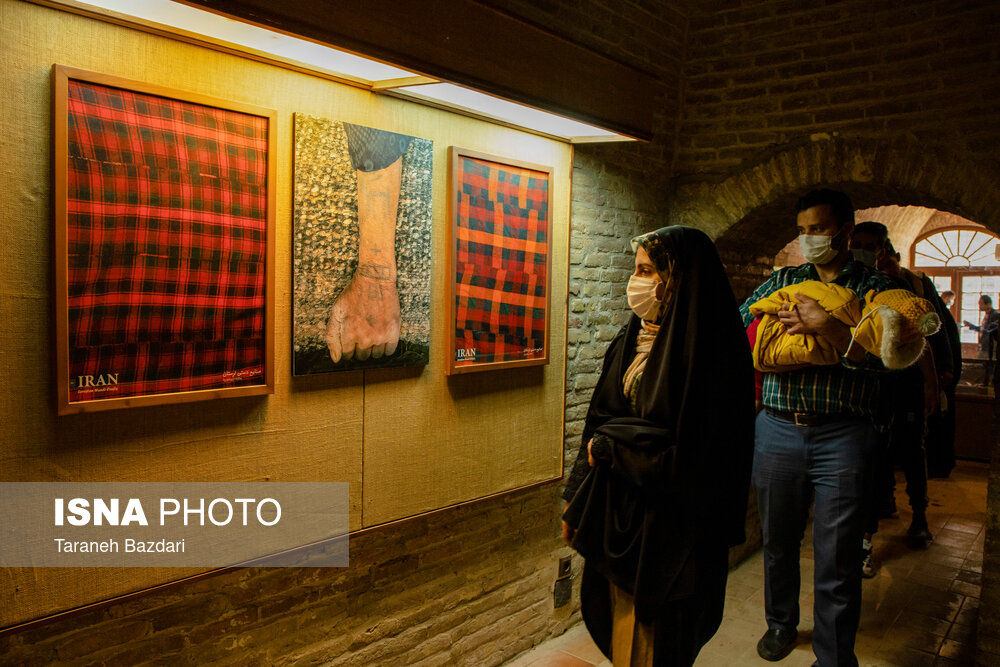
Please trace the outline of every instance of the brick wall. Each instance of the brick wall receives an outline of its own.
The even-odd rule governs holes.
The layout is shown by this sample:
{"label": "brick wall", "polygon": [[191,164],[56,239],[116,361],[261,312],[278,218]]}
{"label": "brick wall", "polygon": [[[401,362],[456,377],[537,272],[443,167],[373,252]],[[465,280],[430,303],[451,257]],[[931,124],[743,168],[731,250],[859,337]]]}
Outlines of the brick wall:
{"label": "brick wall", "polygon": [[678,131],[677,173],[722,172],[759,160],[761,152],[811,134],[826,132],[884,138],[903,135],[927,144],[946,145],[957,153],[976,159],[994,159],[1000,146],[1000,127],[996,122],[996,100],[1000,98],[997,39],[1000,11],[994,2],[957,2],[950,0],[898,0],[876,3],[860,0],[818,3],[807,0],[728,0],[691,16],[683,114]]}
{"label": "brick wall", "polygon": [[333,665],[498,665],[550,636],[560,634],[579,619],[572,607],[552,608],[557,556],[571,552],[558,538],[558,485],[550,485],[448,510],[351,537],[350,568],[284,568],[236,570],[167,588],[0,638],[0,665],[135,665],[146,661],[174,665],[260,665],[312,664]]}

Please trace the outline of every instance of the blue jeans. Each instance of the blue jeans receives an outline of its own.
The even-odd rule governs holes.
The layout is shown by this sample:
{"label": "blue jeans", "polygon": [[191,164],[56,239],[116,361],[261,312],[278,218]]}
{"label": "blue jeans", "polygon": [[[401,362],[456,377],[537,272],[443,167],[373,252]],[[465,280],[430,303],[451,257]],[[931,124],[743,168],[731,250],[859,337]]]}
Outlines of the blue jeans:
{"label": "blue jeans", "polygon": [[857,666],[854,644],[860,616],[861,592],[861,544],[864,526],[866,478],[877,433],[870,422],[862,418],[851,418],[819,426],[799,426],[762,411],[757,417],[753,474],[763,531],[765,578],[765,610],[768,627],[794,631],[799,623],[800,549],[811,503],[814,496],[813,542],[815,563],[813,648],[819,666]]}

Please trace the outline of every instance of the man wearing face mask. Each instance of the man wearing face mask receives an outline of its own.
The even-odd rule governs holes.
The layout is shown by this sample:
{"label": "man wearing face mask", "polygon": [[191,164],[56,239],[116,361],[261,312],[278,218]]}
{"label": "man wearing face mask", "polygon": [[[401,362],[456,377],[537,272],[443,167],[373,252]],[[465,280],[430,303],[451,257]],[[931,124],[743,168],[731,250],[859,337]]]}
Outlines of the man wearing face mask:
{"label": "man wearing face mask", "polygon": [[[807,333],[825,337],[844,355],[840,364],[763,375],[763,408],[756,420],[753,474],[764,536],[765,612],[768,629],[757,645],[758,655],[769,661],[782,660],[795,646],[799,621],[800,549],[812,497],[815,568],[813,650],[821,667],[858,665],[853,646],[860,616],[861,589],[860,550],[864,525],[863,506],[871,454],[876,441],[874,425],[878,387],[875,370],[881,369],[881,363],[858,346],[850,346],[851,332],[847,326],[829,315],[816,301],[797,294],[800,304],[787,304],[778,315],[790,334]],[[881,291],[895,287],[887,276],[851,258],[847,245],[854,226],[853,204],[845,193],[826,189],[810,191],[799,200],[796,208],[800,247],[808,263],[775,271],[740,308],[745,326],[754,320],[748,306],[780,289],[809,279],[833,283],[854,291],[862,302],[869,290]]]}

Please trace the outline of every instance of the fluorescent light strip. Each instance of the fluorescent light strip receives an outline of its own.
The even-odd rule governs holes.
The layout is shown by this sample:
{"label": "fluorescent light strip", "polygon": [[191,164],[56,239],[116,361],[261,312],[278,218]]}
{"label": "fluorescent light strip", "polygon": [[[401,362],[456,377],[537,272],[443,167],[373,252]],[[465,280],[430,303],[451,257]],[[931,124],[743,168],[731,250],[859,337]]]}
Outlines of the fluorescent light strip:
{"label": "fluorescent light strip", "polygon": [[437,83],[424,85],[403,87],[395,89],[398,93],[417,98],[421,98],[471,111],[491,118],[551,135],[568,139],[577,137],[590,139],[623,140],[627,138],[606,130],[479,92],[448,83]]}
{"label": "fluorescent light strip", "polygon": [[[572,142],[631,141],[628,137],[577,121],[448,83],[432,83],[418,86],[406,85],[420,76],[414,72],[387,65],[326,46],[259,27],[190,6],[166,0],[80,0],[64,3],[69,6],[90,6],[241,47],[273,55],[324,72],[349,77],[366,84],[379,92],[394,92],[411,99],[443,106]],[[380,87],[378,82],[387,82],[387,86]],[[397,80],[402,86],[393,87]]]}
{"label": "fluorescent light strip", "polygon": [[176,28],[296,61],[303,64],[365,80],[371,82],[415,76],[413,72],[394,67],[315,43],[224,17],[214,13],[166,0],[82,0],[79,4],[94,6],[163,25]]}

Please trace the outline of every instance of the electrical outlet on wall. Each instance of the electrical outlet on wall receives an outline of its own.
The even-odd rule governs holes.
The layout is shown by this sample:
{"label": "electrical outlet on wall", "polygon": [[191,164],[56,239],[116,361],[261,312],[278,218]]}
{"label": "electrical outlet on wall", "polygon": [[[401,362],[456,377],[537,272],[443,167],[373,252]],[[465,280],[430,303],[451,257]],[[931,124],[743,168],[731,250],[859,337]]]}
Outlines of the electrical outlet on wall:
{"label": "electrical outlet on wall", "polygon": [[572,556],[566,556],[560,558],[558,562],[557,577],[555,583],[553,595],[554,597],[554,607],[558,608],[569,603],[572,595],[572,579],[571,575],[572,569],[571,562]]}

